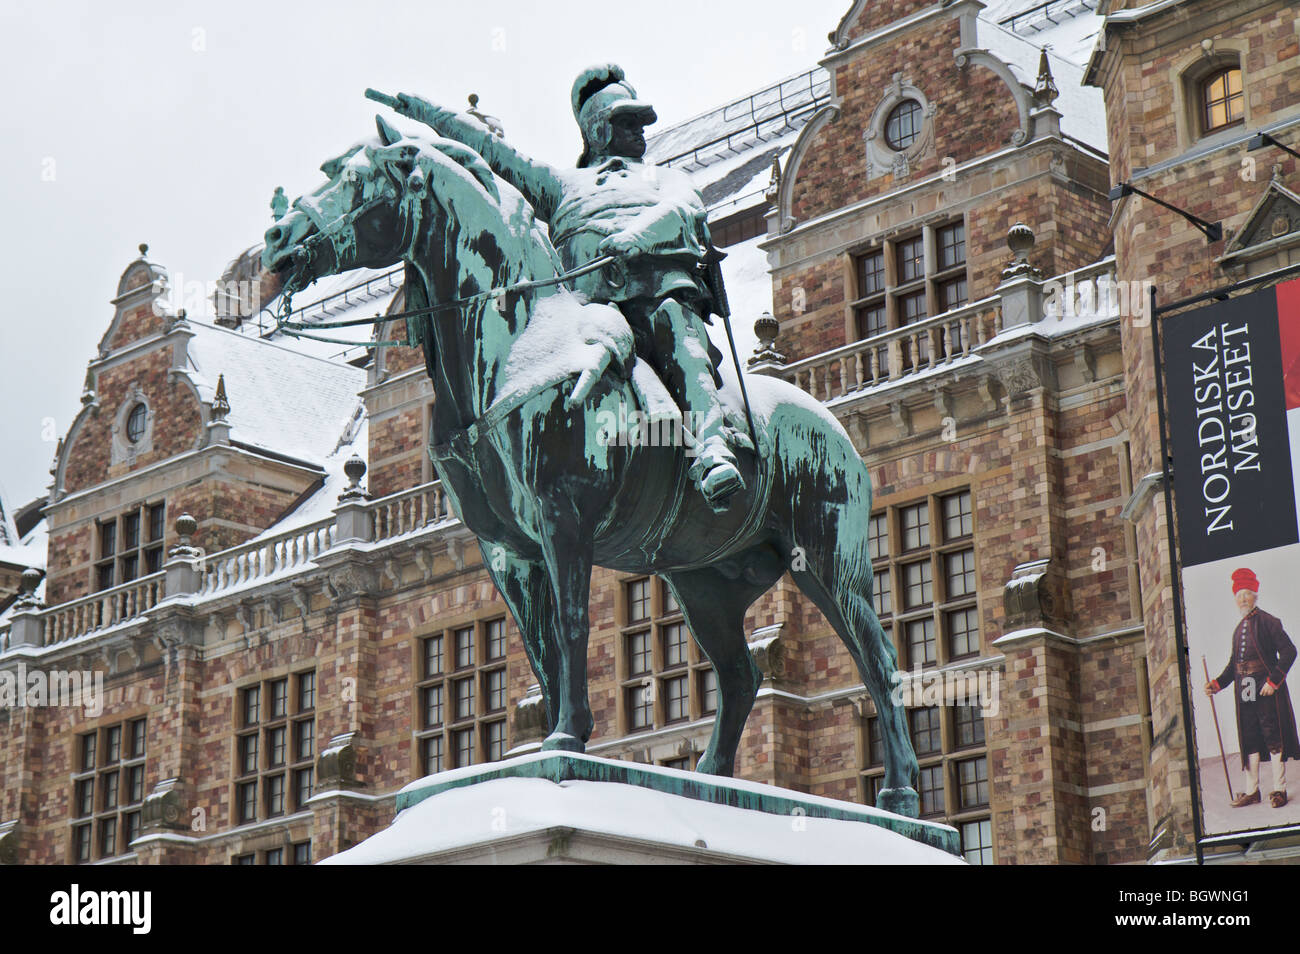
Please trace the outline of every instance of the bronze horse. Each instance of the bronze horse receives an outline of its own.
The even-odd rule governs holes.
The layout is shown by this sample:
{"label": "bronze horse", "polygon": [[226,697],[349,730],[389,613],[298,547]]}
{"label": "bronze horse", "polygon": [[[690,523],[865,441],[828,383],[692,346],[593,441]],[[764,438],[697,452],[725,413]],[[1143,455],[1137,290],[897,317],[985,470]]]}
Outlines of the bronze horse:
{"label": "bronze horse", "polygon": [[379,118],[379,142],[352,150],[322,166],[330,181],[302,199],[266,233],[264,266],[285,272],[290,290],[328,274],[407,263],[407,309],[437,312],[418,317],[419,336],[435,391],[430,453],[459,518],[479,539],[487,569],[514,615],[545,696],[551,730],[542,748],[581,751],[594,726],[587,693],[588,590],[593,565],[663,577],[718,676],[720,706],[699,771],[730,776],[738,743],[761,680],[743,634],[746,610],[786,572],[827,618],[849,650],[881,716],[887,774],[877,806],[915,818],[919,806],[912,785],[917,766],[901,707],[893,699],[897,657],[872,608],[872,569],[867,536],[871,499],[869,474],[843,427],[814,399],[788,383],[761,375],[747,378],[759,448],[738,454],[746,487],[723,513],[715,513],[689,482],[690,442],[669,446],[619,439],[607,422],[664,407],[668,393],[633,350],[631,330],[615,307],[585,302],[558,284],[474,299],[479,293],[559,276],[559,259],[527,203],[468,147],[434,136],[405,138]]}

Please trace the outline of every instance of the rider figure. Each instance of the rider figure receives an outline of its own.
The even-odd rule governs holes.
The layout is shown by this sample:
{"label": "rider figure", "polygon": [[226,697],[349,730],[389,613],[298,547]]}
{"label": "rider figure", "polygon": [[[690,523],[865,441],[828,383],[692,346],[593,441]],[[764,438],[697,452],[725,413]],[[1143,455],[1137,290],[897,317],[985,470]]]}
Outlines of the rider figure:
{"label": "rider figure", "polygon": [[606,255],[616,256],[621,267],[589,273],[574,280],[575,289],[592,301],[617,304],[635,334],[638,353],[653,365],[680,406],[689,415],[698,454],[690,472],[712,507],[721,511],[744,485],[727,438],[739,446],[750,446],[747,438],[726,425],[718,394],[721,354],[711,345],[705,328],[716,302],[704,278],[710,247],[703,198],[683,172],[642,163],[646,147],[642,128],[658,119],[652,106],[639,100],[618,65],[609,64],[584,70],[573,84],[572,105],[586,147],[576,169],[561,169],[519,153],[477,120],[406,94],[399,94],[397,110],[476,150],[497,174],[518,188],[550,230],[551,240],[568,271]]}

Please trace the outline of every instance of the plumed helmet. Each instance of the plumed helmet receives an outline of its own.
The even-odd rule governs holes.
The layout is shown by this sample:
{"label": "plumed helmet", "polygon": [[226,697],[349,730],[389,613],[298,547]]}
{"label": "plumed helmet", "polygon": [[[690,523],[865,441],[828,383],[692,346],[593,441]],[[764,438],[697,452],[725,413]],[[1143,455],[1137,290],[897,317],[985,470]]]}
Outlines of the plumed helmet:
{"label": "plumed helmet", "polygon": [[573,112],[583,136],[584,152],[578,163],[579,167],[587,166],[593,153],[599,154],[607,147],[611,136],[610,122],[615,115],[631,112],[639,115],[646,126],[658,121],[653,106],[637,99],[635,89],[626,81],[624,71],[618,65],[610,63],[587,68],[575,79],[571,94]]}

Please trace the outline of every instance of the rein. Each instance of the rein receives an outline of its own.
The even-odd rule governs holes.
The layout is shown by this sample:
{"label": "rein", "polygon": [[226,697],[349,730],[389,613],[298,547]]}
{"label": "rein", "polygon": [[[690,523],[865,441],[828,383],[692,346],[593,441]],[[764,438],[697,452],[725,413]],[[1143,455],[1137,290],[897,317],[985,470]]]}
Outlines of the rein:
{"label": "rein", "polygon": [[[363,344],[367,347],[414,346],[420,343],[411,333],[410,319],[437,314],[461,308],[494,298],[500,299],[512,294],[526,293],[559,284],[590,273],[618,261],[616,257],[607,255],[548,279],[522,281],[424,308],[407,310],[387,315],[376,313],[373,317],[314,323],[287,320],[292,313],[292,295],[299,290],[290,282],[282,293],[280,309],[275,315],[276,330],[292,337],[330,343],[356,346],[364,343],[318,335],[309,332],[319,329],[381,324],[399,319],[407,319],[407,337],[400,340],[373,341]],[[609,282],[616,287],[623,285],[621,280]],[[360,214],[365,205],[355,211]]]}

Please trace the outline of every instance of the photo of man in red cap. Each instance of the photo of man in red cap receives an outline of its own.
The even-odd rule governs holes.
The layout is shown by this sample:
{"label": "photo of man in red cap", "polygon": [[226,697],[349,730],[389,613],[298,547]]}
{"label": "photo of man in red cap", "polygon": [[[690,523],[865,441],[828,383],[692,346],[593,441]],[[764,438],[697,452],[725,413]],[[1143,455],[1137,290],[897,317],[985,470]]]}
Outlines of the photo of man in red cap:
{"label": "photo of man in red cap", "polygon": [[1239,568],[1231,574],[1233,596],[1242,618],[1233,632],[1231,657],[1223,672],[1203,688],[1209,697],[1233,682],[1242,767],[1247,777],[1246,790],[1232,801],[1232,806],[1238,808],[1262,802],[1259,776],[1261,759],[1267,757],[1271,761],[1274,783],[1269,795],[1270,806],[1279,808],[1287,804],[1285,759],[1300,758],[1300,742],[1285,677],[1297,656],[1297,650],[1278,619],[1256,607],[1260,584],[1256,574],[1248,568]]}

